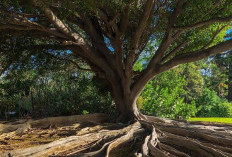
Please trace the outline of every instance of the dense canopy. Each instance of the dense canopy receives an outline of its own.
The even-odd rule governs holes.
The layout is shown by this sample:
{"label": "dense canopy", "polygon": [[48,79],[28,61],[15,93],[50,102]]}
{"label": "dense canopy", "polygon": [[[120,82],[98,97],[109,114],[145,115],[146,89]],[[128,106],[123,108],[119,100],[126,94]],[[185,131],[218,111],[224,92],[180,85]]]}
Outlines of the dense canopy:
{"label": "dense canopy", "polygon": [[[80,69],[94,72],[99,78],[107,80],[111,86],[117,108],[121,117],[128,117],[128,111],[132,117],[139,114],[136,108],[136,100],[147,82],[157,75],[180,64],[199,60],[214,54],[226,51],[232,49],[232,41],[230,38],[224,41],[224,37],[231,26],[232,16],[232,5],[231,0],[211,0],[207,1],[195,0],[128,0],[124,1],[116,0],[112,1],[104,0],[97,1],[91,0],[84,1],[80,0],[65,1],[21,0],[7,1],[3,0],[1,3],[0,13],[1,47],[1,72],[5,71],[15,65],[18,66],[24,62],[46,54],[51,57],[68,61],[74,64]],[[145,57],[148,50],[152,52],[152,56],[144,61],[144,68],[136,71],[133,68],[137,61]],[[44,63],[33,61],[34,66],[39,66]]]}

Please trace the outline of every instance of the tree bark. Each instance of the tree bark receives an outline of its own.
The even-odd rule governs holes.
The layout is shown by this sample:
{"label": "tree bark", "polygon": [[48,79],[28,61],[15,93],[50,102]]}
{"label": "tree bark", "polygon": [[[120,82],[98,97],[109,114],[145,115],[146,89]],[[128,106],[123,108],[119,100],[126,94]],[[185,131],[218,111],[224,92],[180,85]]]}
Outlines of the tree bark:
{"label": "tree bark", "polygon": [[117,90],[113,89],[113,96],[115,103],[117,112],[117,116],[116,121],[119,122],[128,122],[133,121],[138,118],[139,112],[136,103],[137,98],[133,97],[130,95],[124,96],[123,93],[124,93],[123,90]]}
{"label": "tree bark", "polygon": [[[118,82],[114,82],[111,84],[112,86],[113,91],[112,92],[114,100],[116,106],[117,114],[116,121],[118,122],[129,123],[139,119],[143,119],[143,116],[139,111],[136,103],[139,96],[139,94],[137,95],[136,96],[132,90],[130,90],[130,88],[131,84],[126,84],[131,81],[121,81],[125,83]],[[141,93],[141,92],[142,91],[138,92]]]}

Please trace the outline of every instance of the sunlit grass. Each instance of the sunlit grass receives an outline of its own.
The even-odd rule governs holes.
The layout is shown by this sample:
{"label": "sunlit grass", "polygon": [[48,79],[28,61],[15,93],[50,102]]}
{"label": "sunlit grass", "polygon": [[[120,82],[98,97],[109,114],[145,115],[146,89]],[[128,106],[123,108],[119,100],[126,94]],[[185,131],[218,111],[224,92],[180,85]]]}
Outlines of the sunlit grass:
{"label": "sunlit grass", "polygon": [[211,117],[209,118],[191,118],[187,120],[190,121],[202,121],[213,122],[228,123],[232,123],[232,118],[221,118],[215,117]]}

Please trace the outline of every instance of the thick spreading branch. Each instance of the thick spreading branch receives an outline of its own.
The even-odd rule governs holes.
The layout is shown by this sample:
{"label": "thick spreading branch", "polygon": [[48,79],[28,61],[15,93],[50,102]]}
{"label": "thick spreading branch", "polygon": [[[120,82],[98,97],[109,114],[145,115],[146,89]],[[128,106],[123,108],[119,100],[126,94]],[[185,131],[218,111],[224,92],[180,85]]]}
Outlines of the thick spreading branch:
{"label": "thick spreading branch", "polygon": [[[112,55],[110,55],[110,51],[106,45],[104,41],[104,37],[102,33],[102,30],[100,29],[98,20],[94,17],[90,17],[86,15],[82,15],[81,13],[75,13],[75,16],[79,18],[80,21],[81,19],[81,23],[76,24],[81,27],[82,27],[83,30],[90,36],[92,44],[96,47],[100,54],[101,54],[108,60],[106,60],[112,68],[113,66],[114,68],[114,63]],[[71,18],[72,20],[72,17]]]}
{"label": "thick spreading branch", "polygon": [[207,49],[202,49],[194,52],[190,52],[183,54],[178,55],[173,58],[167,62],[162,65],[156,66],[153,70],[149,71],[147,69],[142,72],[139,78],[135,84],[134,85],[132,91],[132,95],[136,97],[137,96],[139,95],[146,84],[149,81],[155,76],[158,74],[173,68],[181,64],[186,63],[197,61],[202,60],[200,59],[206,58],[212,55],[230,50],[231,48],[232,50],[232,39],[231,38],[230,40],[223,42]]}
{"label": "thick spreading branch", "polygon": [[197,61],[215,54],[227,51],[231,49],[232,49],[232,39],[231,39],[227,41],[226,41],[211,47],[207,49],[197,50],[199,51],[191,52],[187,53],[178,55],[163,65],[162,66],[160,69],[161,71],[165,71],[174,67],[180,64],[191,62]]}
{"label": "thick spreading branch", "polygon": [[184,47],[189,44],[189,41],[185,41],[180,44],[175,48],[171,51],[165,56],[162,58],[162,62],[166,61],[166,60],[175,54],[179,51]]}
{"label": "thick spreading branch", "polygon": [[226,26],[224,26],[219,29],[217,29],[217,30],[214,34],[212,38],[202,49],[206,49],[207,48],[212,44],[214,40],[218,35]]}
{"label": "thick spreading branch", "polygon": [[[130,7],[131,3],[128,3],[125,7],[122,14],[122,18],[120,24],[120,30],[122,33],[125,32],[128,26],[129,22],[129,17]],[[133,0],[130,1],[132,2]]]}
{"label": "thick spreading branch", "polygon": [[184,5],[184,0],[179,0],[175,9],[169,19],[169,23],[166,29],[166,33],[158,49],[155,54],[152,58],[148,66],[148,71],[153,70],[157,64],[160,64],[162,58],[166,51],[170,45],[178,36],[178,35],[173,37],[172,35],[173,31],[173,28],[177,19],[179,14],[181,13],[183,5]]}
{"label": "thick spreading branch", "polygon": [[191,25],[179,27],[175,27],[176,30],[184,30],[193,29],[204,26],[205,25],[210,25],[214,23],[219,22],[226,23],[232,21],[232,17],[223,18],[221,17],[215,17],[217,18],[208,19],[210,20],[201,21]]}
{"label": "thick spreading branch", "polygon": [[98,51],[94,50],[94,48],[89,45],[80,34],[76,33],[67,26],[69,25],[66,24],[57,17],[52,10],[43,3],[40,1],[34,0],[32,1],[35,6],[39,6],[39,7],[52,24],[54,24],[58,30],[70,38],[70,41],[65,41],[67,45],[79,47],[82,49],[82,53],[86,53],[85,54],[81,54],[78,52],[82,58],[84,55],[86,60],[86,57],[90,63],[91,62],[99,67],[100,67],[105,71],[111,71],[110,67],[106,60],[100,56],[99,55]]}
{"label": "thick spreading branch", "polygon": [[49,19],[57,28],[58,29],[66,35],[76,40],[74,41],[79,45],[84,45],[86,44],[83,38],[79,34],[75,33],[57,17],[49,7],[46,7],[46,5],[39,1],[35,0],[33,0],[33,4],[37,6],[37,4],[40,8]]}
{"label": "thick spreading branch", "polygon": [[[162,59],[163,56],[170,45],[179,35],[179,34],[173,37],[172,35],[173,29],[174,26],[178,16],[181,13],[183,5],[184,5],[184,0],[179,0],[175,9],[171,15],[169,19],[169,21],[168,25],[166,29],[166,32],[160,45],[154,56],[151,59],[146,69],[144,70],[143,70],[138,79],[134,85],[132,91],[132,95],[136,97],[140,94],[141,91],[144,87],[147,82],[154,77],[154,76],[157,72],[160,67],[160,63]],[[155,70],[156,72],[154,72]]]}
{"label": "thick spreading branch", "polygon": [[154,0],[147,0],[145,5],[144,10],[139,23],[137,29],[135,31],[134,35],[132,37],[131,45],[128,56],[127,56],[125,65],[126,69],[126,71],[129,71],[132,67],[133,62],[135,58],[136,52],[138,51],[139,43],[141,39],[142,34],[148,23],[148,20],[153,9],[154,5]]}
{"label": "thick spreading branch", "polygon": [[50,53],[44,52],[44,54],[45,54],[56,59],[66,61],[74,65],[77,69],[85,71],[96,72],[94,70],[90,69],[83,68],[76,62],[69,58],[65,57],[61,57],[54,55]]}
{"label": "thick spreading branch", "polygon": [[44,36],[42,37],[47,37],[48,35],[61,39],[68,39],[68,36],[65,35],[59,32],[54,28],[48,28],[43,26],[39,24],[28,20],[22,19],[19,17],[20,18],[16,18],[9,20],[11,21],[5,22],[1,22],[0,30],[21,31],[27,31],[35,33],[34,32],[36,31],[41,34],[42,33],[47,33],[42,35]]}

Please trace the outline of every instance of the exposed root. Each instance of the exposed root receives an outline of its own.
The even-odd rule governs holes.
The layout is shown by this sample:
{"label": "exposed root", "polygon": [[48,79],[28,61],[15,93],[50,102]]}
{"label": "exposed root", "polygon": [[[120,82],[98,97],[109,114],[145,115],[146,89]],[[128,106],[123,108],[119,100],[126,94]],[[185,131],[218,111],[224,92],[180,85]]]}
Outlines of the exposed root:
{"label": "exposed root", "polygon": [[121,145],[125,143],[127,143],[133,140],[134,136],[135,138],[137,134],[138,135],[144,132],[145,130],[142,128],[141,127],[140,123],[136,122],[137,123],[133,124],[131,129],[127,134],[116,140],[110,144],[107,150],[106,157],[108,157],[109,156],[111,151]]}
{"label": "exposed root", "polygon": [[[183,122],[151,117],[146,117],[145,120],[143,115],[141,115],[141,119],[134,123],[125,127],[122,124],[120,127],[116,127],[112,130],[102,127],[82,129],[85,133],[65,138],[43,145],[30,148],[1,153],[0,156],[8,156],[8,152],[13,156],[30,156],[34,157],[39,156],[66,156],[89,157],[123,157],[127,156],[146,157],[188,157],[232,157],[232,127],[228,126],[194,125]],[[130,147],[129,145],[133,146],[135,151],[131,151],[125,152],[124,150]],[[116,151],[119,154],[114,155]],[[119,126],[119,124],[115,124],[115,126]],[[117,151],[125,153],[121,154]]]}
{"label": "exposed root", "polygon": [[38,120],[30,120],[24,121],[26,120],[21,120],[14,122],[3,124],[0,123],[0,139],[2,134],[10,133],[21,134],[29,129],[36,128],[47,128],[52,127],[63,126],[72,124],[76,123],[85,122],[102,123],[107,121],[108,119],[107,115],[103,114],[90,114],[86,115],[77,115],[71,116],[55,117],[51,117]]}
{"label": "exposed root", "polygon": [[115,149],[121,145],[129,142],[133,140],[133,138],[142,133],[145,131],[141,126],[140,123],[137,122],[132,125],[130,130],[124,135],[118,138],[104,144],[101,149],[98,150],[98,151],[87,153],[78,156],[85,157],[89,157],[87,156],[96,157],[103,157],[101,156],[109,157],[111,152],[111,151]]}
{"label": "exposed root", "polygon": [[216,133],[216,131],[204,130],[197,129],[193,128],[186,128],[178,126],[166,126],[156,125],[157,127],[166,132],[172,133],[173,134],[178,135],[195,139],[197,139],[214,144],[221,146],[223,146],[232,147],[232,140],[231,136],[230,136],[226,133],[225,132],[222,136],[220,133]]}
{"label": "exposed root", "polygon": [[37,157],[53,155],[65,155],[69,154],[70,155],[77,154],[90,149],[95,144],[101,140],[106,141],[110,139],[111,140],[117,138],[118,138],[124,135],[130,130],[131,126],[129,126],[122,129],[114,130],[102,130],[96,133],[92,133],[79,136],[72,136],[65,138],[46,144],[33,147],[24,149],[12,150],[14,151],[0,153],[0,157],[8,157],[8,153],[9,153],[13,156],[23,156],[32,157],[30,156]]}
{"label": "exposed root", "polygon": [[[141,148],[141,153],[137,153],[136,156],[144,156],[142,157],[150,156],[176,156],[180,157],[195,156],[203,157],[203,156],[207,157],[212,156],[218,157],[223,156],[223,157],[228,156],[232,156],[232,127],[228,126],[224,127],[211,126],[203,125],[205,126],[199,125],[192,125],[185,122],[180,122],[176,121],[152,117],[147,117],[147,121],[141,120],[140,121],[146,129],[152,130],[152,135],[148,135],[145,139],[144,143]],[[154,127],[156,130],[157,134],[154,134]]]}
{"label": "exposed root", "polygon": [[147,135],[142,146],[142,152],[137,155],[139,156],[148,156],[149,154],[149,152],[148,143],[151,137],[150,134],[148,137]]}
{"label": "exposed root", "polygon": [[159,143],[158,146],[160,149],[170,153],[171,154],[175,155],[173,156],[184,157],[191,157],[189,155],[184,153],[184,152],[179,151],[176,149],[170,146],[166,145],[162,143]]}
{"label": "exposed root", "polygon": [[187,153],[192,156],[204,156],[208,157],[213,156],[219,157],[226,156],[226,154],[216,149],[212,148],[211,148],[196,140],[190,139],[183,137],[167,133],[166,132],[166,136],[161,138],[160,139],[161,143],[164,143],[170,146],[176,147],[178,149],[182,148],[180,149],[184,152]]}
{"label": "exposed root", "polygon": [[142,152],[135,155],[139,156],[146,157],[150,155],[159,157],[161,156],[165,156],[165,153],[158,149],[156,147],[159,141],[158,140],[158,136],[156,132],[154,127],[153,126],[151,135],[146,136],[144,143],[142,146],[141,151]]}

